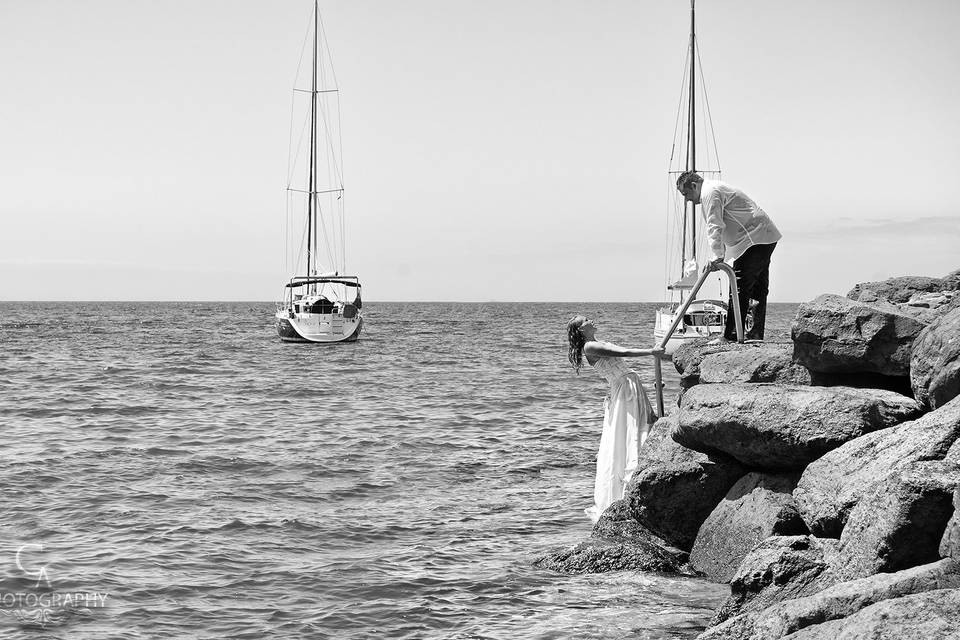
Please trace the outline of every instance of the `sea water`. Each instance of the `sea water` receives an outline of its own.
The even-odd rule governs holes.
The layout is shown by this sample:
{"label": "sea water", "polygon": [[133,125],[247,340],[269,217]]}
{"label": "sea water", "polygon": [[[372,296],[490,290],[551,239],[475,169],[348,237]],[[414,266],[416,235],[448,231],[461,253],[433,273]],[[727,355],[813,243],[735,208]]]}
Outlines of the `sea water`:
{"label": "sea water", "polygon": [[[0,303],[0,424],[4,433],[0,471],[0,636],[33,638],[694,638],[728,590],[700,579],[629,571],[568,577],[532,567],[535,557],[586,538],[592,527],[582,510],[590,504],[606,383],[588,368],[577,377],[566,362],[565,322],[577,311],[596,319],[599,337],[632,346],[650,346],[655,305],[576,303],[367,303],[362,340],[337,346],[282,344],[273,327],[273,305],[265,303]],[[771,305],[767,337],[785,337],[796,305]],[[671,364],[664,364],[667,403],[675,398],[679,381]],[[631,361],[652,391],[653,371],[649,357]]]}

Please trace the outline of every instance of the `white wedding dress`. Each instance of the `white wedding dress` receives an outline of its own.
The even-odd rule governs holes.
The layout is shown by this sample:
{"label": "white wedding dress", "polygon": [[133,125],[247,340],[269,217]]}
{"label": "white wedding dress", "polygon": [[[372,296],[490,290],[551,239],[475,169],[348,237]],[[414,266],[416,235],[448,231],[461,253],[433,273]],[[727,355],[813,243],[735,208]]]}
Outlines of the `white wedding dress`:
{"label": "white wedding dress", "polygon": [[625,488],[638,463],[638,450],[645,440],[651,424],[656,418],[638,374],[630,369],[620,357],[600,357],[591,365],[609,382],[609,393],[604,402],[604,423],[598,453],[593,507],[584,509],[593,522],[597,521],[605,509],[624,496]]}

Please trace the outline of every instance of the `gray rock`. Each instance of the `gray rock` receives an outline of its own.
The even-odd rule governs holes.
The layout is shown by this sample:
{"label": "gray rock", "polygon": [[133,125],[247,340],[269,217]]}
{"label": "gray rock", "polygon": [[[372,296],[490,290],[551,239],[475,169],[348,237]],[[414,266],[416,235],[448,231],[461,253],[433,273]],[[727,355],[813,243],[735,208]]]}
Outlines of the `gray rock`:
{"label": "gray rock", "polygon": [[960,289],[957,283],[960,282],[954,275],[959,272],[955,272],[945,278],[938,278],[922,276],[904,276],[892,278],[884,281],[861,283],[856,285],[846,296],[853,300],[871,300],[882,299],[894,303],[905,303],[918,294],[931,293]]}
{"label": "gray rock", "polygon": [[922,320],[929,322],[956,308],[960,298],[960,291],[953,290],[934,293],[918,293],[911,297],[908,302],[897,305],[903,310],[914,313]]}
{"label": "gray rock", "polygon": [[685,562],[688,556],[687,552],[677,549],[638,522],[632,515],[629,498],[624,498],[611,504],[603,513],[591,532],[591,538],[623,543],[638,542],[644,543],[652,542],[662,547]]}
{"label": "gray rock", "polygon": [[883,301],[865,303],[826,293],[810,302],[801,304],[791,330],[794,346],[794,360],[812,371],[830,373],[874,372],[890,376],[908,376],[913,342],[926,324],[905,314],[898,307]]}
{"label": "gray rock", "polygon": [[953,502],[954,512],[946,527],[939,546],[939,552],[941,557],[948,558],[948,557],[960,562],[960,488],[954,491]]}
{"label": "gray rock", "polygon": [[785,342],[778,345],[765,345],[757,348],[722,352],[706,355],[700,363],[700,383],[771,383],[801,385],[811,385],[811,373],[804,367],[793,362],[791,346]]}
{"label": "gray rock", "polygon": [[794,502],[791,493],[798,479],[798,474],[770,474],[750,473],[739,480],[701,526],[690,554],[690,563],[693,568],[718,582],[729,582],[745,557],[760,542],[773,535],[783,536],[802,535],[808,533]]}
{"label": "gray rock", "polygon": [[650,539],[656,536],[634,519],[630,511],[628,499],[624,498],[612,503],[601,515],[592,530],[590,537],[615,541],[630,541],[638,539]]}
{"label": "gray rock", "polygon": [[811,532],[818,536],[838,538],[852,508],[871,488],[876,482],[892,471],[917,461],[944,459],[951,447],[960,437],[960,397],[939,409],[929,413],[916,420],[857,438],[824,455],[805,468],[794,494],[800,513]]}
{"label": "gray rock", "polygon": [[677,416],[678,425],[672,433],[673,439],[686,447],[709,454],[720,453],[728,455],[751,467],[776,471],[801,469],[827,452],[862,434],[895,425],[920,415],[919,405],[912,399],[889,391],[858,389],[846,387],[814,387],[761,384],[712,384],[696,386],[685,393]]}
{"label": "gray rock", "polygon": [[804,628],[831,620],[842,619],[878,602],[907,595],[941,589],[952,589],[960,587],[960,565],[950,560],[942,560],[938,562],[894,573],[876,575],[866,578],[837,584],[815,594],[778,603],[760,611],[741,614],[707,630],[697,640],[774,640]]}
{"label": "gray rock", "polygon": [[572,547],[554,551],[534,561],[534,566],[566,574],[598,573],[612,571],[633,570],[688,573],[686,552],[675,548],[639,523],[632,516],[627,498],[612,503],[603,513],[591,532],[591,538]]}
{"label": "gray rock", "polygon": [[881,301],[894,304],[904,313],[926,324],[954,309],[960,308],[960,269],[943,278],[936,278],[917,276],[904,276],[880,282],[864,283],[857,285],[846,296],[851,299],[868,303]]}
{"label": "gray rock", "polygon": [[809,536],[771,536],[750,551],[739,566],[730,583],[731,595],[714,615],[713,623],[717,624],[735,616],[763,610],[776,603],[817,593],[838,582],[831,568],[839,541],[828,539],[820,539]]}
{"label": "gray rock", "polygon": [[956,464],[960,464],[960,438],[958,438],[948,450],[946,455],[944,459],[948,461],[952,462]]}
{"label": "gray rock", "polygon": [[939,546],[948,521],[953,513],[952,501],[955,490],[960,483],[960,466],[941,461],[914,462],[895,470],[873,486],[851,511],[841,536],[838,557],[833,566],[834,571],[841,580],[849,580],[868,576],[880,572],[893,572],[940,560]]}
{"label": "gray rock", "polygon": [[955,308],[960,307],[960,282],[953,274],[944,279],[928,278],[916,279],[919,284],[929,283],[928,286],[920,286],[916,288],[909,286],[899,289],[884,291],[863,290],[854,296],[848,295],[852,299],[867,303],[884,302],[893,304],[905,314],[927,324]]}
{"label": "gray rock", "polygon": [[789,352],[792,348],[791,342],[753,342],[741,343],[721,341],[718,342],[714,339],[704,338],[686,342],[678,348],[672,357],[673,364],[680,375],[681,390],[686,390],[700,382],[701,364],[704,359],[711,355],[725,353],[749,353],[760,349],[769,350],[784,350]]}
{"label": "gray rock", "polygon": [[915,341],[910,363],[910,377],[915,399],[933,408],[942,406],[960,394],[960,308],[937,319],[922,331]]}
{"label": "gray rock", "polygon": [[960,589],[943,589],[905,596],[900,598],[883,600],[845,618],[807,627],[783,638],[791,640],[874,640],[878,639],[917,640],[943,640],[960,638]]}
{"label": "gray rock", "polygon": [[684,556],[678,556],[670,550],[654,543],[632,542],[615,542],[591,538],[570,548],[552,552],[534,561],[534,566],[566,574],[598,573],[629,570],[638,571],[682,572],[684,565]]}
{"label": "gray rock", "polygon": [[652,428],[645,445],[641,449],[638,468],[631,479],[626,492],[629,500],[631,513],[636,520],[674,546],[689,551],[702,523],[738,479],[747,472],[743,466],[726,456],[708,456],[683,447],[672,440],[669,434],[675,422],[675,416],[668,416],[659,420]]}

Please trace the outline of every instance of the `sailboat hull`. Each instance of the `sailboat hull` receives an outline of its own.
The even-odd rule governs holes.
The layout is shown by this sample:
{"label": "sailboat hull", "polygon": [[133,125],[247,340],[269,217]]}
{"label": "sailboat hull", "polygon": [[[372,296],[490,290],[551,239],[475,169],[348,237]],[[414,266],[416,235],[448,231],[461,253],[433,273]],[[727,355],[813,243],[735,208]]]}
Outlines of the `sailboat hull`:
{"label": "sailboat hull", "polygon": [[335,314],[314,314],[310,313],[294,314],[292,319],[288,311],[281,311],[276,314],[276,326],[279,338],[284,342],[299,343],[331,344],[346,342],[354,342],[358,340],[363,326],[363,320],[360,315],[350,319],[344,318]]}
{"label": "sailboat hull", "polygon": [[[722,336],[724,332],[727,311],[726,306],[715,301],[703,300],[697,300],[691,303],[670,339],[664,347],[665,355],[672,357],[673,353],[681,346],[694,340]],[[654,337],[657,345],[662,343],[670,328],[676,320],[680,307],[672,308],[661,308],[657,310],[654,331]]]}

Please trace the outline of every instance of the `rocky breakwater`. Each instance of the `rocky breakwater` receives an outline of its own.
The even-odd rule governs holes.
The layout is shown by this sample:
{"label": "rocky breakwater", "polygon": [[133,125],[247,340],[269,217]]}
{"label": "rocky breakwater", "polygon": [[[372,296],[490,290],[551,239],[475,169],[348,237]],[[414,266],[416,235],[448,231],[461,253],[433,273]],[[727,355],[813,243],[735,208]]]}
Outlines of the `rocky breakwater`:
{"label": "rocky breakwater", "polygon": [[801,306],[792,327],[792,343],[711,344],[705,341],[682,347],[673,358],[684,384],[678,406],[656,424],[625,498],[608,512],[620,531],[629,528],[633,537],[611,536],[609,524],[599,523],[594,535],[609,545],[628,544],[636,554],[630,568],[689,571],[730,586],[730,595],[700,639],[847,638],[960,638],[960,270],[944,278],[899,278],[856,286],[846,298],[827,294]]}

